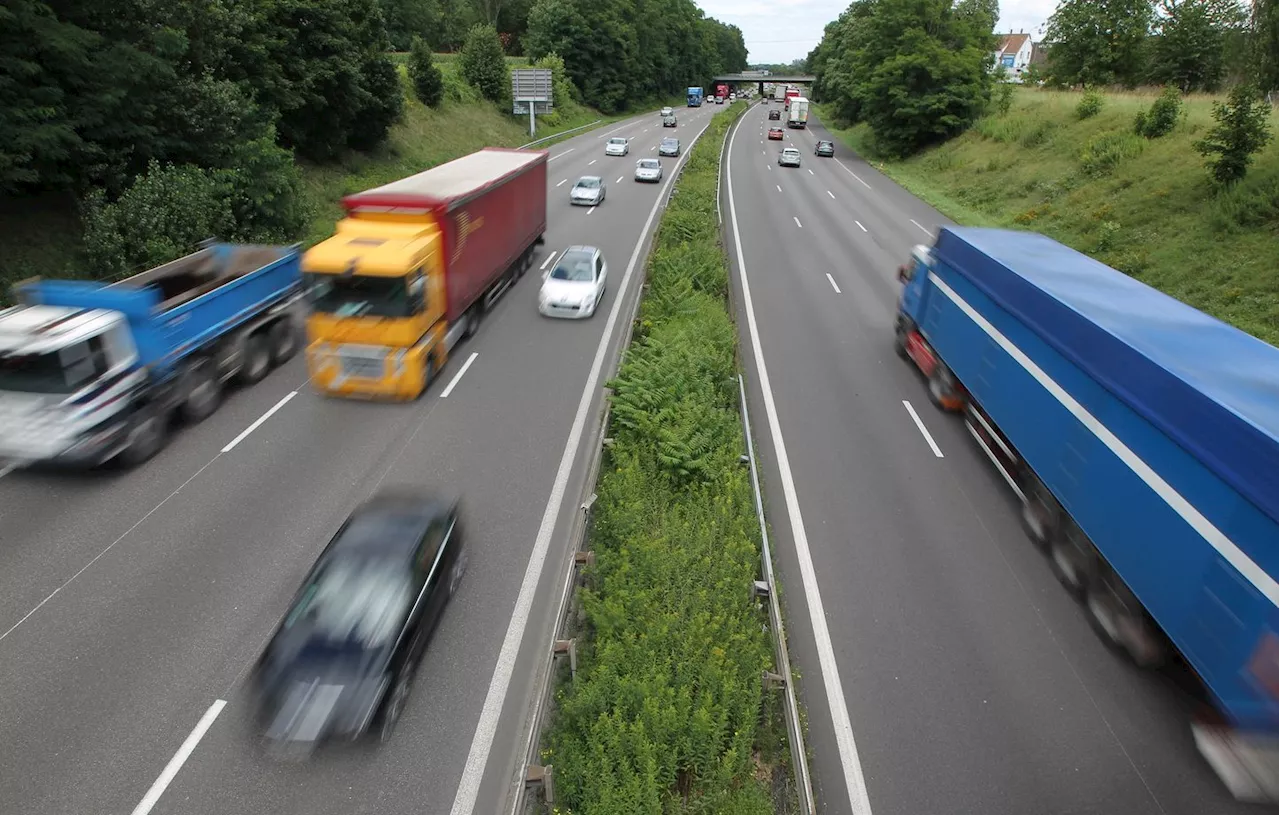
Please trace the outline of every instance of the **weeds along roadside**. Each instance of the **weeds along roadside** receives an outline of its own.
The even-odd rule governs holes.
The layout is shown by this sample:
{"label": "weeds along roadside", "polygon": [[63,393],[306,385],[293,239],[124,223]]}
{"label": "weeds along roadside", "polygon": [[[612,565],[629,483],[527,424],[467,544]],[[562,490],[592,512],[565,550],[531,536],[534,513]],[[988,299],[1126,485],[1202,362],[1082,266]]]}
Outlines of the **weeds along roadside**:
{"label": "weeds along roadside", "polygon": [[728,265],[716,219],[717,179],[723,136],[747,106],[716,116],[690,154],[659,226],[646,267],[646,288],[625,357],[610,386],[610,442],[603,454],[587,543],[595,562],[586,568],[576,616],[564,636],[576,638],[577,676],[561,662],[550,725],[542,740],[541,761],[555,770],[555,813],[703,811],[764,814],[791,810],[788,756],[778,693],[763,690],[762,673],[774,670],[767,615],[751,590],[759,572],[759,532],[749,474],[739,461],[745,447],[738,405],[736,329],[730,315]]}

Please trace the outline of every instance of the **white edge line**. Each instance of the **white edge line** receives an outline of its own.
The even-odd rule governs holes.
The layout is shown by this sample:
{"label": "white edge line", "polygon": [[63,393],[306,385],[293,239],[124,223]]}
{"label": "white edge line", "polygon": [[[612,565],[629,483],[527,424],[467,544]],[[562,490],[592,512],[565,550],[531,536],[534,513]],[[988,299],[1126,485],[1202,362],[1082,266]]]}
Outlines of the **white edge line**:
{"label": "white edge line", "polygon": [[462,378],[478,356],[478,352],[472,352],[466,361],[457,373],[448,384],[444,390],[440,395],[440,398],[447,398]]}
{"label": "white edge line", "polygon": [[221,453],[228,453],[292,399],[297,396],[298,391],[294,390],[287,394],[239,434],[229,443],[221,449]]}
{"label": "white edge line", "polygon": [[937,458],[943,458],[944,455],[915,410],[908,400],[902,400],[903,405],[909,414],[917,428],[928,444]]}
{"label": "white edge line", "polygon": [[1280,585],[1188,501],[1032,360],[934,273],[930,271],[929,279],[972,320],[1149,487],[1246,579],[1276,606],[1280,607]]}
{"label": "white edge line", "polygon": [[[450,812],[454,815],[472,815],[480,787],[529,617],[536,589],[539,583],[568,483],[585,428],[592,399],[597,389],[612,335],[632,277],[654,220],[666,197],[660,192],[642,229],[619,287],[620,294],[615,299],[581,397],[537,535],[511,615]],[[708,125],[708,121],[676,163],[677,171]],[[674,171],[663,183],[668,189],[678,173]]]}
{"label": "white edge line", "polygon": [[840,159],[836,158],[836,162],[861,184],[869,189],[871,188],[871,185],[866,182],[844,164]]}
{"label": "white edge line", "polygon": [[577,148],[569,148],[569,149],[549,158],[547,162],[553,161],[575,151]]}
{"label": "white edge line", "polygon": [[227,702],[218,698],[208,709],[168,763],[141,801],[132,811],[132,815],[146,815],[150,812],[225,706]]}
{"label": "white edge line", "polygon": [[909,219],[911,223],[916,226],[927,234],[928,234],[932,237],[934,233],[930,230],[917,222],[913,219]]}
{"label": "white edge line", "polygon": [[[871,808],[828,626],[791,470],[764,358],[749,287],[732,186],[732,160],[726,166],[727,196],[742,294],[754,358],[783,490],[786,507],[822,674],[852,815],[871,815]],[[732,145],[738,127],[736,123],[730,139],[728,154],[732,158]]]}
{"label": "white edge line", "polygon": [[830,273],[826,273],[826,277],[837,294],[841,294],[841,291],[836,282]]}

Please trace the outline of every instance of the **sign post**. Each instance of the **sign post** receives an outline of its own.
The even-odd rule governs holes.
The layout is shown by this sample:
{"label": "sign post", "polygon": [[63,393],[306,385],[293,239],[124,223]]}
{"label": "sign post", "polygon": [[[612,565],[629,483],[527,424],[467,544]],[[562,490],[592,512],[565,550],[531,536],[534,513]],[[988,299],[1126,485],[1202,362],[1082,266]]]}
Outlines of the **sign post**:
{"label": "sign post", "polygon": [[548,69],[531,68],[511,70],[513,107],[513,115],[523,115],[527,111],[529,117],[530,137],[534,138],[536,129],[535,113],[549,114],[553,108],[552,71]]}

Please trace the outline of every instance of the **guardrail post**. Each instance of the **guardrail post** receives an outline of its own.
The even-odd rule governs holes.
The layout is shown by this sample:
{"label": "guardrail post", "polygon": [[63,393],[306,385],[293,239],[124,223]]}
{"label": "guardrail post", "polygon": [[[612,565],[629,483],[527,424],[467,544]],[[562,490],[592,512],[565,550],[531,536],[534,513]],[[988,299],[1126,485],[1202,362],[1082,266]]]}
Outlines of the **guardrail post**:
{"label": "guardrail post", "polygon": [[779,674],[766,670],[762,670],[762,687],[766,692],[775,688],[785,688],[786,684],[786,678]]}
{"label": "guardrail post", "polygon": [[540,787],[542,791],[544,802],[550,805],[554,805],[553,765],[529,765],[526,771],[525,788]]}
{"label": "guardrail post", "polygon": [[576,670],[577,666],[576,651],[576,638],[564,640],[555,640],[552,651],[553,656],[563,655],[567,655],[569,659],[571,672],[571,679],[576,679]]}

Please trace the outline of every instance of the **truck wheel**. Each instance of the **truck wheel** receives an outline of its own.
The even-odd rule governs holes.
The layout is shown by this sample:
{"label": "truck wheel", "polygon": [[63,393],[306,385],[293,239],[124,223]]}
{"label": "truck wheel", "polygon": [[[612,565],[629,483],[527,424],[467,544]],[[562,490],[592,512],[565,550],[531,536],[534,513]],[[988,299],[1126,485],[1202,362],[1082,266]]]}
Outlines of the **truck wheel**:
{"label": "truck wheel", "polygon": [[1143,668],[1158,668],[1167,660],[1168,651],[1162,636],[1154,627],[1136,598],[1108,567],[1105,573],[1091,583],[1086,595],[1086,605],[1092,627],[1108,647],[1126,656],[1137,666]]}
{"label": "truck wheel", "polygon": [[956,385],[954,377],[947,367],[942,362],[937,362],[928,381],[928,391],[931,402],[940,410],[946,410],[950,409],[943,403],[956,398]]}
{"label": "truck wheel", "polygon": [[209,359],[202,359],[192,363],[185,375],[184,389],[186,394],[181,407],[184,419],[189,423],[196,424],[214,413],[220,404],[221,396],[221,385],[214,364]]}
{"label": "truck wheel", "polygon": [[478,329],[481,319],[481,303],[477,302],[467,312],[465,316],[466,321],[466,327],[464,330],[463,337],[469,339],[474,336]]}
{"label": "truck wheel", "polygon": [[1084,551],[1071,539],[1080,532],[1067,531],[1055,538],[1051,544],[1049,553],[1051,569],[1059,581],[1073,598],[1079,599],[1083,597],[1090,583],[1093,570],[1093,556],[1091,551]]}
{"label": "truck wheel", "polygon": [[1059,513],[1056,502],[1035,476],[1030,475],[1031,483],[1026,490],[1026,496],[1020,515],[1020,521],[1024,531],[1030,540],[1040,549],[1048,549],[1051,543],[1057,535]]}
{"label": "truck wheel", "polygon": [[906,328],[900,325],[895,329],[894,348],[895,352],[902,360],[909,360],[909,355],[907,349],[907,333]]}
{"label": "truck wheel", "polygon": [[154,404],[141,409],[130,435],[128,446],[122,451],[119,457],[120,464],[127,468],[135,467],[153,458],[165,445],[168,438],[167,415]]}
{"label": "truck wheel", "polygon": [[293,357],[297,352],[300,344],[297,329],[292,320],[286,317],[279,320],[270,327],[268,338],[272,361],[277,366],[282,365]]}
{"label": "truck wheel", "polygon": [[270,370],[272,363],[272,356],[265,337],[260,333],[256,333],[246,338],[242,350],[242,363],[237,375],[238,382],[247,385],[252,385],[262,380]]}

